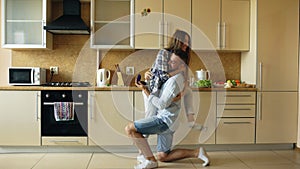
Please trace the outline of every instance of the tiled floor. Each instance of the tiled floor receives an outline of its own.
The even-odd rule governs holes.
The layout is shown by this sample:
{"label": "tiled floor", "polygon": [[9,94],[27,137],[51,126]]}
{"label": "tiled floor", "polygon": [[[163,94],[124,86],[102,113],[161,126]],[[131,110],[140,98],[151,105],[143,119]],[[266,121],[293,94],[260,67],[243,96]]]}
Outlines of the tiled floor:
{"label": "tiled floor", "polygon": [[[121,153],[117,154],[109,153],[26,153],[22,154],[16,153],[12,153],[8,154],[0,154],[0,169],[132,169],[136,162],[135,158],[136,154],[132,153]],[[300,169],[300,152],[292,150],[279,150],[277,151],[216,151],[208,152],[211,159],[211,165],[205,168],[218,169]],[[203,168],[199,159],[186,159],[168,163],[159,163],[159,168],[180,169],[198,169]]]}

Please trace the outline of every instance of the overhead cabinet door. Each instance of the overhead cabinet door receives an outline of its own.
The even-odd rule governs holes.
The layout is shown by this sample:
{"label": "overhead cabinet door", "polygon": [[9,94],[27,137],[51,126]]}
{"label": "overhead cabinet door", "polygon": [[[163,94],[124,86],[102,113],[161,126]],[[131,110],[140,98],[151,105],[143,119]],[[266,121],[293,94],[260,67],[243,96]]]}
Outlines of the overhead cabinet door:
{"label": "overhead cabinet door", "polygon": [[185,31],[190,35],[191,35],[191,0],[164,0],[164,47],[167,47],[169,40],[172,36],[176,29],[179,29]]}
{"label": "overhead cabinet door", "polygon": [[162,29],[163,9],[163,0],[135,0],[135,48],[146,49],[159,49],[162,45],[163,41],[162,40],[162,33],[163,33]]}
{"label": "overhead cabinet door", "polygon": [[230,50],[245,51],[249,50],[250,23],[250,0],[192,0],[192,48],[196,50]]}
{"label": "overhead cabinet door", "polygon": [[159,49],[167,46],[169,39],[177,29],[183,30],[191,34],[191,0],[184,0],[186,1],[178,0],[135,0],[135,48],[140,49]]}

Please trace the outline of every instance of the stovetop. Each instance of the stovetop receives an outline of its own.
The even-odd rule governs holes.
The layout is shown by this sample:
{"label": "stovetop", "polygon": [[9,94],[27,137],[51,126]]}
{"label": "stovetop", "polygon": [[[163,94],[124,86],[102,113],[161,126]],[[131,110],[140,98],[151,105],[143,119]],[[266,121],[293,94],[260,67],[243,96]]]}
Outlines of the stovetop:
{"label": "stovetop", "polygon": [[44,84],[44,86],[59,87],[88,87],[92,85],[88,82],[46,82],[48,83]]}

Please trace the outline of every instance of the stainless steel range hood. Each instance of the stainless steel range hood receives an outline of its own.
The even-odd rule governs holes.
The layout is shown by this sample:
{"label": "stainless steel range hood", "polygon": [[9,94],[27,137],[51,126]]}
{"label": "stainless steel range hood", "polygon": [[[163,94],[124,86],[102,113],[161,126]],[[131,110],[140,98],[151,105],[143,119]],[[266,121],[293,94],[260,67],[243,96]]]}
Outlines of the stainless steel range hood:
{"label": "stainless steel range hood", "polygon": [[44,27],[45,30],[54,34],[90,34],[90,29],[84,22],[81,17],[81,4],[79,0],[63,0],[63,15],[61,16],[57,19],[50,23],[45,26]]}

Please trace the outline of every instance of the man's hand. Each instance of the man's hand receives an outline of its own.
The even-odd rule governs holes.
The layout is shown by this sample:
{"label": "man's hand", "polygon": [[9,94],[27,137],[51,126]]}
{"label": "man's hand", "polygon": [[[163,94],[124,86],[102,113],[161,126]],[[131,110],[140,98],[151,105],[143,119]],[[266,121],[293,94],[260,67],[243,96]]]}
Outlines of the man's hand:
{"label": "man's hand", "polygon": [[146,86],[140,81],[139,82],[135,82],[135,84],[138,88],[142,89],[147,96],[151,95],[150,94],[150,92]]}

